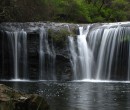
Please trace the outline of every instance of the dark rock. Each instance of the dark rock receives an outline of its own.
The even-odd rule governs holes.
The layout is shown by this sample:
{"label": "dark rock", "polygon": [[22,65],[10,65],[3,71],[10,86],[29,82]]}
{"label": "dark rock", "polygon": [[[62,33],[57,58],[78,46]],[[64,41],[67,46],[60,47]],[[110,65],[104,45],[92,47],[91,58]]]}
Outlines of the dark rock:
{"label": "dark rock", "polygon": [[[0,39],[2,39],[0,45],[1,50],[4,52],[0,53],[0,60],[1,60],[0,64],[2,68],[2,70],[0,70],[1,78],[7,79],[14,78],[13,74],[14,72],[12,62],[14,62],[13,60],[13,56],[9,53],[12,52],[11,48],[9,45],[5,31],[15,31],[24,29],[27,33],[27,53],[28,71],[27,69],[29,79],[38,79],[39,77],[38,72],[39,74],[39,29],[42,27],[44,27],[48,33],[48,42],[51,44],[53,41],[54,48],[56,55],[56,74],[59,80],[70,80],[72,75],[71,66],[69,58],[68,40],[68,36],[73,36],[73,37],[77,36],[78,33],[79,35],[78,27],[81,26],[87,27],[87,24],[78,24],[60,23],[48,22],[44,23],[40,22],[29,22],[25,23],[1,23],[0,26],[0,31],[1,29],[0,35]],[[20,76],[22,79],[22,72],[20,69]]]}
{"label": "dark rock", "polygon": [[56,58],[56,68],[57,72],[56,70],[57,75],[57,79],[60,80],[65,81],[63,80],[68,80],[72,79],[72,75],[70,62],[69,58],[64,57],[66,56],[61,55],[57,55]]}
{"label": "dark rock", "polygon": [[44,98],[39,96],[35,94],[26,94],[18,92],[14,90],[13,89],[6,86],[2,84],[0,84],[0,110],[49,110],[49,106],[45,100],[44,99]]}

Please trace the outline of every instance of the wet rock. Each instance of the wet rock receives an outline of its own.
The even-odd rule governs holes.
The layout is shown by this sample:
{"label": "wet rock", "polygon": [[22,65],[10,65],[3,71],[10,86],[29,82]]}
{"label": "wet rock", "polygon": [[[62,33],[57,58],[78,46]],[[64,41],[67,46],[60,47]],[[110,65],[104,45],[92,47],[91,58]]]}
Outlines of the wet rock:
{"label": "wet rock", "polygon": [[[71,66],[69,58],[70,57],[69,54],[68,40],[68,36],[72,36],[74,37],[78,35],[79,34],[78,27],[80,26],[87,27],[88,24],[81,24],[63,23],[45,22],[28,22],[26,23],[1,23],[0,26],[0,39],[2,39],[0,45],[1,43],[0,48],[1,48],[3,52],[1,53],[0,54],[1,57],[0,57],[2,61],[0,63],[2,69],[0,69],[0,73],[3,79],[7,79],[14,78],[13,74],[13,65],[11,64],[13,61],[13,56],[10,55],[9,51],[10,49],[12,53],[12,51],[9,45],[6,33],[5,31],[21,31],[22,29],[26,31],[27,33],[27,57],[28,67],[27,73],[29,73],[28,76],[29,79],[34,79],[34,80],[39,78],[38,74],[39,72],[39,30],[42,27],[44,27],[48,34],[48,41],[51,48],[51,44],[53,44],[55,53],[56,55],[56,75],[58,80],[71,80],[72,73],[71,68]],[[23,77],[21,71],[20,77]]]}
{"label": "wet rock", "polygon": [[45,99],[41,97],[36,94],[26,94],[13,90],[13,89],[6,86],[2,84],[0,84],[0,110],[49,110],[49,106],[45,100],[43,100]]}

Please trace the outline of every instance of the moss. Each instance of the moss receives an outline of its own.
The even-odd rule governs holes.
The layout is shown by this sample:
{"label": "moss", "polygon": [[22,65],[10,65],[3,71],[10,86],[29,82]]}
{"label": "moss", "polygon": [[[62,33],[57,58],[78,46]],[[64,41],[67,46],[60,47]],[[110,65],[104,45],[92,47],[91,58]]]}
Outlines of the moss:
{"label": "moss", "polygon": [[76,28],[71,28],[71,29],[69,32],[68,29],[64,28],[62,28],[58,30],[53,29],[49,29],[48,31],[48,35],[49,39],[52,39],[54,44],[58,47],[60,48],[64,48],[66,45],[68,37],[68,36],[72,35],[70,36],[76,37],[78,33],[78,29]]}
{"label": "moss", "polygon": [[49,29],[48,32],[48,37],[52,39],[54,43],[55,44],[59,47],[63,47],[66,46],[66,42],[67,38],[70,34],[70,33],[67,29],[55,30],[57,31]]}
{"label": "moss", "polygon": [[78,37],[76,36],[80,33],[79,32],[78,33],[79,29],[75,27],[76,28],[72,28],[71,30],[71,34],[70,32],[71,36],[76,37]]}

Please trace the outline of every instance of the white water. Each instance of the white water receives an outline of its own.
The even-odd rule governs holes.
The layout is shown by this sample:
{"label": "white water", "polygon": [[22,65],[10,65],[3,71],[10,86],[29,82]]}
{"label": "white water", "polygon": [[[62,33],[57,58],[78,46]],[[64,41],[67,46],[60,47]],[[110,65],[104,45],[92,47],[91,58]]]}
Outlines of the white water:
{"label": "white water", "polygon": [[45,73],[43,73],[45,69],[44,66],[45,68],[44,64],[45,60],[44,57],[43,44],[43,37],[46,36],[46,30],[45,32],[44,28],[40,30],[40,41],[39,39],[40,43],[40,48],[39,53],[40,57],[39,55],[39,61],[40,73],[39,78],[42,79],[43,78],[43,74]]}
{"label": "white water", "polygon": [[[23,30],[19,31],[11,32],[6,31],[8,44],[9,52],[9,60],[11,71],[10,69],[12,77],[10,78],[16,81],[23,80],[28,80],[30,75],[29,74],[31,73],[28,73],[28,66],[27,43],[27,33]],[[47,32],[44,27],[40,28],[39,29],[39,63],[39,72],[38,77],[39,75],[39,80],[56,80],[55,69],[55,62],[56,56],[53,44],[53,42],[50,38],[48,41],[48,37]]]}
{"label": "white water", "polygon": [[72,58],[71,62],[74,74],[73,79],[91,79],[91,74],[92,68],[91,66],[93,62],[93,58],[92,51],[90,49],[86,40],[86,38],[88,34],[90,26],[88,26],[86,31],[85,32],[84,34],[83,31],[83,27],[79,27],[79,29],[80,35],[77,36],[77,50],[76,47],[75,48],[76,44],[75,45],[73,37],[69,37],[70,50]]}
{"label": "white water", "polygon": [[72,37],[69,37],[70,56],[72,67],[74,77],[72,78],[75,80],[82,80],[80,79],[91,80],[129,80],[130,78],[130,28],[128,23],[117,23],[113,24],[108,24],[101,26],[98,27],[94,29],[89,26],[88,26],[86,30],[83,30],[83,27],[79,27],[80,35],[77,36],[77,40]]}
{"label": "white water", "polygon": [[[22,75],[21,76],[23,76],[22,80],[23,78],[27,79],[27,34],[23,29],[22,31],[10,32],[5,32],[7,33],[7,37],[9,40],[9,46],[11,50],[10,51],[10,56],[14,57],[13,58],[13,62],[11,62],[11,68],[13,64],[13,66],[14,70],[13,68],[14,75],[13,75],[15,80],[19,79],[20,78],[20,70],[22,71]],[[19,61],[22,56],[22,63]]]}
{"label": "white water", "polygon": [[51,44],[50,42],[49,44],[47,32],[43,26],[41,29],[40,27],[39,37],[40,35],[39,43],[40,47],[39,48],[39,80],[54,80],[56,79],[55,74],[55,60],[56,56],[55,51],[53,46],[53,42],[51,40]]}
{"label": "white water", "polygon": [[[128,76],[127,80],[130,81],[130,41],[129,41],[129,48],[128,61],[128,75],[127,78]],[[125,33],[129,33],[130,36],[130,31],[129,29],[125,30],[128,32]],[[126,39],[128,40],[130,40],[130,38],[130,37],[128,38]]]}
{"label": "white water", "polygon": [[18,79],[18,73],[19,75],[18,70],[18,32],[14,32],[14,38],[15,42],[14,47],[15,47],[14,52],[14,76],[15,74],[14,78],[17,79]]}
{"label": "white water", "polygon": [[28,57],[27,52],[27,33],[26,32],[22,30],[22,37],[21,35],[22,39],[22,47],[23,51],[22,52],[23,56],[22,54],[23,58],[23,79],[29,79],[27,72],[28,74],[28,64],[27,59],[28,61],[27,55]]}
{"label": "white water", "polygon": [[[72,68],[73,72],[73,79],[76,80],[84,80],[82,81],[95,80],[100,81],[100,80],[104,81],[109,80],[130,80],[130,24],[128,23],[117,23],[113,24],[108,24],[94,28],[96,27],[89,25],[86,29],[82,27],[79,27],[79,34],[76,39],[74,37],[70,36],[69,36],[70,58]],[[12,76],[13,76],[14,80],[28,79],[27,67],[27,34],[23,29],[22,31],[10,32],[6,32],[9,40],[9,45],[11,49],[10,52],[10,56],[14,56],[12,57],[13,61],[13,65],[11,61],[11,68],[12,66],[14,72]],[[52,40],[50,38],[48,41],[48,37],[46,29],[43,27],[39,29],[39,72],[38,76],[40,81],[47,80],[56,80],[55,69],[56,56]]]}
{"label": "white water", "polygon": [[73,75],[74,73],[73,78],[74,79],[76,79],[74,80],[78,79],[78,74],[77,70],[78,66],[77,68],[78,59],[77,61],[78,57],[76,51],[76,49],[74,39],[73,37],[69,36],[69,44],[71,56],[73,58],[69,59],[71,60],[71,64],[73,71]]}

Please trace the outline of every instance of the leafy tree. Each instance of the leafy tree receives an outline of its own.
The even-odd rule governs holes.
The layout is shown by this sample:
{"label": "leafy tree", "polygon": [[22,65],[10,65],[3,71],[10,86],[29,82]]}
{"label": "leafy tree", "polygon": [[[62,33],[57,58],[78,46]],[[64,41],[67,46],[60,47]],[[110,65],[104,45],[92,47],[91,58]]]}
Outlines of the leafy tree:
{"label": "leafy tree", "polygon": [[75,22],[84,23],[103,22],[110,22],[121,21],[125,21],[130,19],[130,1],[128,0],[0,0],[0,21],[23,21],[21,22],[30,21],[47,21],[66,22]]}

